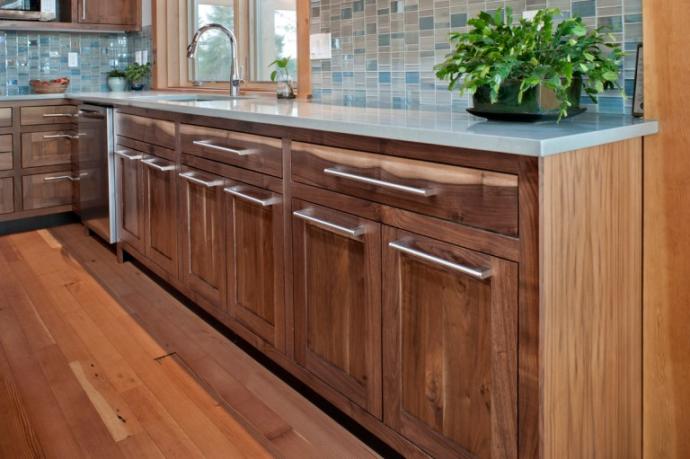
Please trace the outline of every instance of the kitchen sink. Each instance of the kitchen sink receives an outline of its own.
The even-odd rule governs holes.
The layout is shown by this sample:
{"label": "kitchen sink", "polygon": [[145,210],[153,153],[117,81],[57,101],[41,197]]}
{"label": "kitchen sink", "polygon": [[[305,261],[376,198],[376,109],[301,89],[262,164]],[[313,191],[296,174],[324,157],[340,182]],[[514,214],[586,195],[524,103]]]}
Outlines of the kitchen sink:
{"label": "kitchen sink", "polygon": [[155,95],[135,96],[131,97],[136,100],[164,101],[179,102],[198,102],[215,101],[234,100],[251,99],[256,97],[254,96],[236,96],[192,94],[164,94],[162,95]]}

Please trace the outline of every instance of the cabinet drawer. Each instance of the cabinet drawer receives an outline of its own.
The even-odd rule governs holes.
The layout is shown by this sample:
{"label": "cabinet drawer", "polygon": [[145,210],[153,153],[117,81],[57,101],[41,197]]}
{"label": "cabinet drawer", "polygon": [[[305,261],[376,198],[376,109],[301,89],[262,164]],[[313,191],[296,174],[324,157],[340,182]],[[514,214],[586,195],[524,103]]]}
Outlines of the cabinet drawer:
{"label": "cabinet drawer", "polygon": [[78,110],[76,106],[72,105],[58,105],[54,106],[48,106],[26,107],[21,107],[21,124],[25,126],[30,125],[34,125],[72,123],[76,121],[76,117]]}
{"label": "cabinet drawer", "polygon": [[64,164],[70,164],[72,155],[72,139],[75,138],[75,133],[70,131],[52,131],[44,132],[26,133],[22,134],[22,167],[27,168],[41,166]]}
{"label": "cabinet drawer", "polygon": [[0,178],[0,214],[6,214],[14,212],[14,180],[11,176],[6,178]]}
{"label": "cabinet drawer", "polygon": [[11,127],[13,123],[13,110],[10,106],[5,108],[0,108],[0,127]]}
{"label": "cabinet drawer", "polygon": [[175,149],[175,124],[171,121],[150,118],[133,115],[118,113],[116,116],[116,131],[118,135],[130,138],[136,140]]}
{"label": "cabinet drawer", "polygon": [[10,134],[6,135],[0,135],[0,170],[9,170],[13,169],[13,136]]}
{"label": "cabinet drawer", "polygon": [[46,174],[31,175],[22,177],[22,192],[23,206],[24,210],[36,209],[66,205],[72,203],[73,183],[72,175],[70,171],[59,172]]}
{"label": "cabinet drawer", "polygon": [[400,158],[303,143],[294,141],[291,152],[292,174],[295,181],[328,189],[471,226],[514,236],[518,234],[518,177],[513,175],[468,168]]}
{"label": "cabinet drawer", "polygon": [[282,143],[280,139],[266,137],[218,129],[189,125],[181,125],[181,131],[182,151],[188,154],[264,173],[278,177],[282,177]]}

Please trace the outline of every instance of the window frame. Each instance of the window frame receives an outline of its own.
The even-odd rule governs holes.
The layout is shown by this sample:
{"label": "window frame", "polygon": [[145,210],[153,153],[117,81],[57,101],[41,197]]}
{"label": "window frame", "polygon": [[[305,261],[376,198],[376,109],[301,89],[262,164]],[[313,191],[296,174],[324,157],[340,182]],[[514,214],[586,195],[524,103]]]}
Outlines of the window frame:
{"label": "window frame", "polygon": [[[153,0],[152,6],[153,22],[152,30],[153,46],[153,89],[163,90],[198,91],[229,91],[229,82],[205,82],[201,85],[195,85],[193,80],[189,79],[188,59],[186,57],[186,47],[191,39],[187,33],[181,34],[177,33],[180,29],[191,30],[192,21],[190,4],[197,0]],[[310,13],[309,0],[296,0],[297,30],[297,64],[298,72],[296,76],[297,94],[299,98],[308,98],[311,92],[311,68],[309,56],[309,35]],[[234,0],[236,10],[234,15],[235,33],[240,43],[250,43],[249,30],[249,22],[245,27],[241,26],[240,16],[246,15],[246,21],[249,21],[248,0]],[[276,84],[271,82],[242,81],[241,92],[275,92]],[[243,46],[239,51],[238,60],[245,69],[249,69],[249,46]]]}

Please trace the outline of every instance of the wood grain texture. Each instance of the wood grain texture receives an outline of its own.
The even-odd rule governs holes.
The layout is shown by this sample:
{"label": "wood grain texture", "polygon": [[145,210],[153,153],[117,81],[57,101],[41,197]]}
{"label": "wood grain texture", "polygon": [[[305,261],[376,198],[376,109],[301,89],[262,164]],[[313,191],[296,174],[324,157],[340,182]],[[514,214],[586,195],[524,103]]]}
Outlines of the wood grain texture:
{"label": "wood grain texture", "polygon": [[68,131],[50,131],[42,132],[26,133],[22,134],[22,149],[21,153],[22,161],[22,167],[28,168],[47,165],[70,164],[72,159],[73,147],[72,138],[51,136],[67,136],[74,135],[74,132]]}
{"label": "wood grain texture", "polygon": [[[424,161],[418,161],[297,142],[292,142],[291,157],[294,181],[337,191],[343,193],[441,218],[469,226],[483,228],[516,237],[518,221],[517,176],[476,169],[456,167]],[[360,176],[416,188],[432,190],[434,194],[429,196],[419,196],[394,189],[363,183],[347,178],[334,177],[323,172],[328,168],[335,169]]]}
{"label": "wood grain texture", "polygon": [[139,141],[168,148],[175,148],[175,124],[169,121],[134,115],[124,114],[118,110],[115,117],[115,131],[117,135],[127,137]]}
{"label": "wood grain texture", "polygon": [[295,356],[297,362],[376,417],[382,417],[381,370],[381,234],[380,224],[301,201],[293,201],[293,209],[301,211],[308,211],[310,215],[341,227],[362,229],[362,236],[350,237],[323,225],[318,225],[293,217]]}
{"label": "wood grain texture", "polygon": [[73,182],[65,178],[60,178],[59,180],[49,181],[44,180],[56,177],[60,177],[71,176],[71,171],[67,170],[62,172],[45,174],[27,175],[22,177],[22,197],[23,209],[28,210],[71,205],[73,197]]}
{"label": "wood grain texture", "polygon": [[[192,125],[182,124],[180,128],[182,147],[184,153],[203,157],[212,160],[263,173],[282,178],[282,146],[281,139]],[[238,155],[228,151],[220,151],[210,147],[194,144],[195,141],[207,142],[213,145],[242,152]]]}
{"label": "wood grain texture", "polygon": [[541,170],[540,222],[541,254],[541,361],[543,425],[543,457],[582,458],[641,457],[642,426],[641,413],[642,306],[641,267],[642,171],[641,140],[637,139],[554,156],[542,159]]}
{"label": "wood grain texture", "polygon": [[[517,264],[388,227],[384,227],[383,293],[384,315],[384,404],[385,422],[415,442],[435,457],[516,458],[517,451]],[[424,253],[455,263],[492,270],[490,279],[478,280],[445,267],[402,254],[387,245],[392,242],[402,242]]]}
{"label": "wood grain texture", "polygon": [[13,137],[10,133],[5,135],[0,135],[0,170],[9,170],[13,169]]}
{"label": "wood grain texture", "polygon": [[11,176],[6,178],[0,178],[0,214],[11,214],[14,210],[14,180]]}
{"label": "wood grain texture", "polygon": [[690,221],[690,205],[688,189],[690,139],[687,129],[690,94],[686,89],[690,83],[690,64],[683,50],[686,43],[690,11],[683,2],[668,0],[643,1],[644,31],[645,116],[660,121],[660,133],[644,139],[644,187],[645,191],[644,210],[644,405],[644,454],[646,459],[666,459],[690,457],[690,365],[690,341],[687,336],[690,319],[690,261],[690,238],[688,232]]}
{"label": "wood grain texture", "polygon": [[[73,123],[75,119],[74,115],[78,114],[76,105],[45,105],[47,106],[24,107],[20,107],[21,115],[21,126],[55,124],[64,124]],[[53,116],[55,115],[65,115],[63,116]]]}

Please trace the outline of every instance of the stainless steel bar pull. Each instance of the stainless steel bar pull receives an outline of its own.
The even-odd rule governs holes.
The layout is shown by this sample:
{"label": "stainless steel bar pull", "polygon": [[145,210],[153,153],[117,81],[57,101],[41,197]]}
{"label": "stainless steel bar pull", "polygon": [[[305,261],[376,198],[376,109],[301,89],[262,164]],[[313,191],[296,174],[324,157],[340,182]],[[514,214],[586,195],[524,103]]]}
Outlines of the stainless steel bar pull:
{"label": "stainless steel bar pull", "polygon": [[377,186],[406,193],[424,197],[429,197],[435,195],[437,191],[432,188],[422,188],[405,185],[369,177],[343,171],[337,168],[327,168],[323,170],[325,174],[358,182]]}
{"label": "stainless steel bar pull", "polygon": [[184,172],[179,174],[180,177],[191,182],[210,188],[216,187],[220,186],[224,184],[224,180],[220,179],[204,180],[195,176],[195,172],[190,171],[188,172]]}
{"label": "stainless steel bar pull", "polygon": [[77,181],[81,180],[80,179],[79,177],[73,177],[65,175],[60,175],[62,176],[56,176],[44,177],[43,180],[44,182],[57,181],[68,180],[72,182]]}
{"label": "stainless steel bar pull", "polygon": [[143,154],[135,152],[128,150],[119,150],[115,151],[116,156],[117,155],[128,160],[139,160],[143,159]]}
{"label": "stainless steel bar pull", "polygon": [[334,232],[348,237],[357,239],[364,234],[364,229],[361,225],[356,227],[346,227],[311,215],[309,209],[302,209],[304,210],[294,211],[293,215],[298,218]]}
{"label": "stainless steel bar pull", "polygon": [[253,151],[249,149],[236,149],[219,145],[214,144],[209,140],[197,140],[193,141],[194,145],[205,147],[219,151],[233,154],[239,156],[246,156],[252,154]]}
{"label": "stainless steel bar pull", "polygon": [[167,172],[176,170],[176,165],[170,162],[161,160],[157,158],[148,158],[142,160],[142,163],[147,166],[162,172]]}
{"label": "stainless steel bar pull", "polygon": [[408,243],[401,241],[395,241],[388,244],[393,249],[422,260],[445,267],[446,268],[460,272],[474,278],[481,280],[486,280],[492,276],[492,272],[490,268],[472,267],[457,263],[420,251],[409,246]]}
{"label": "stainless steel bar pull", "polygon": [[262,199],[251,195],[246,192],[240,185],[224,188],[224,192],[232,195],[249,202],[259,205],[263,207],[267,207],[271,206],[280,202],[280,197],[273,195],[268,198]]}
{"label": "stainless steel bar pull", "polygon": [[68,113],[57,113],[53,114],[43,114],[43,117],[45,118],[49,118],[68,117],[76,117],[80,116],[78,114]]}

